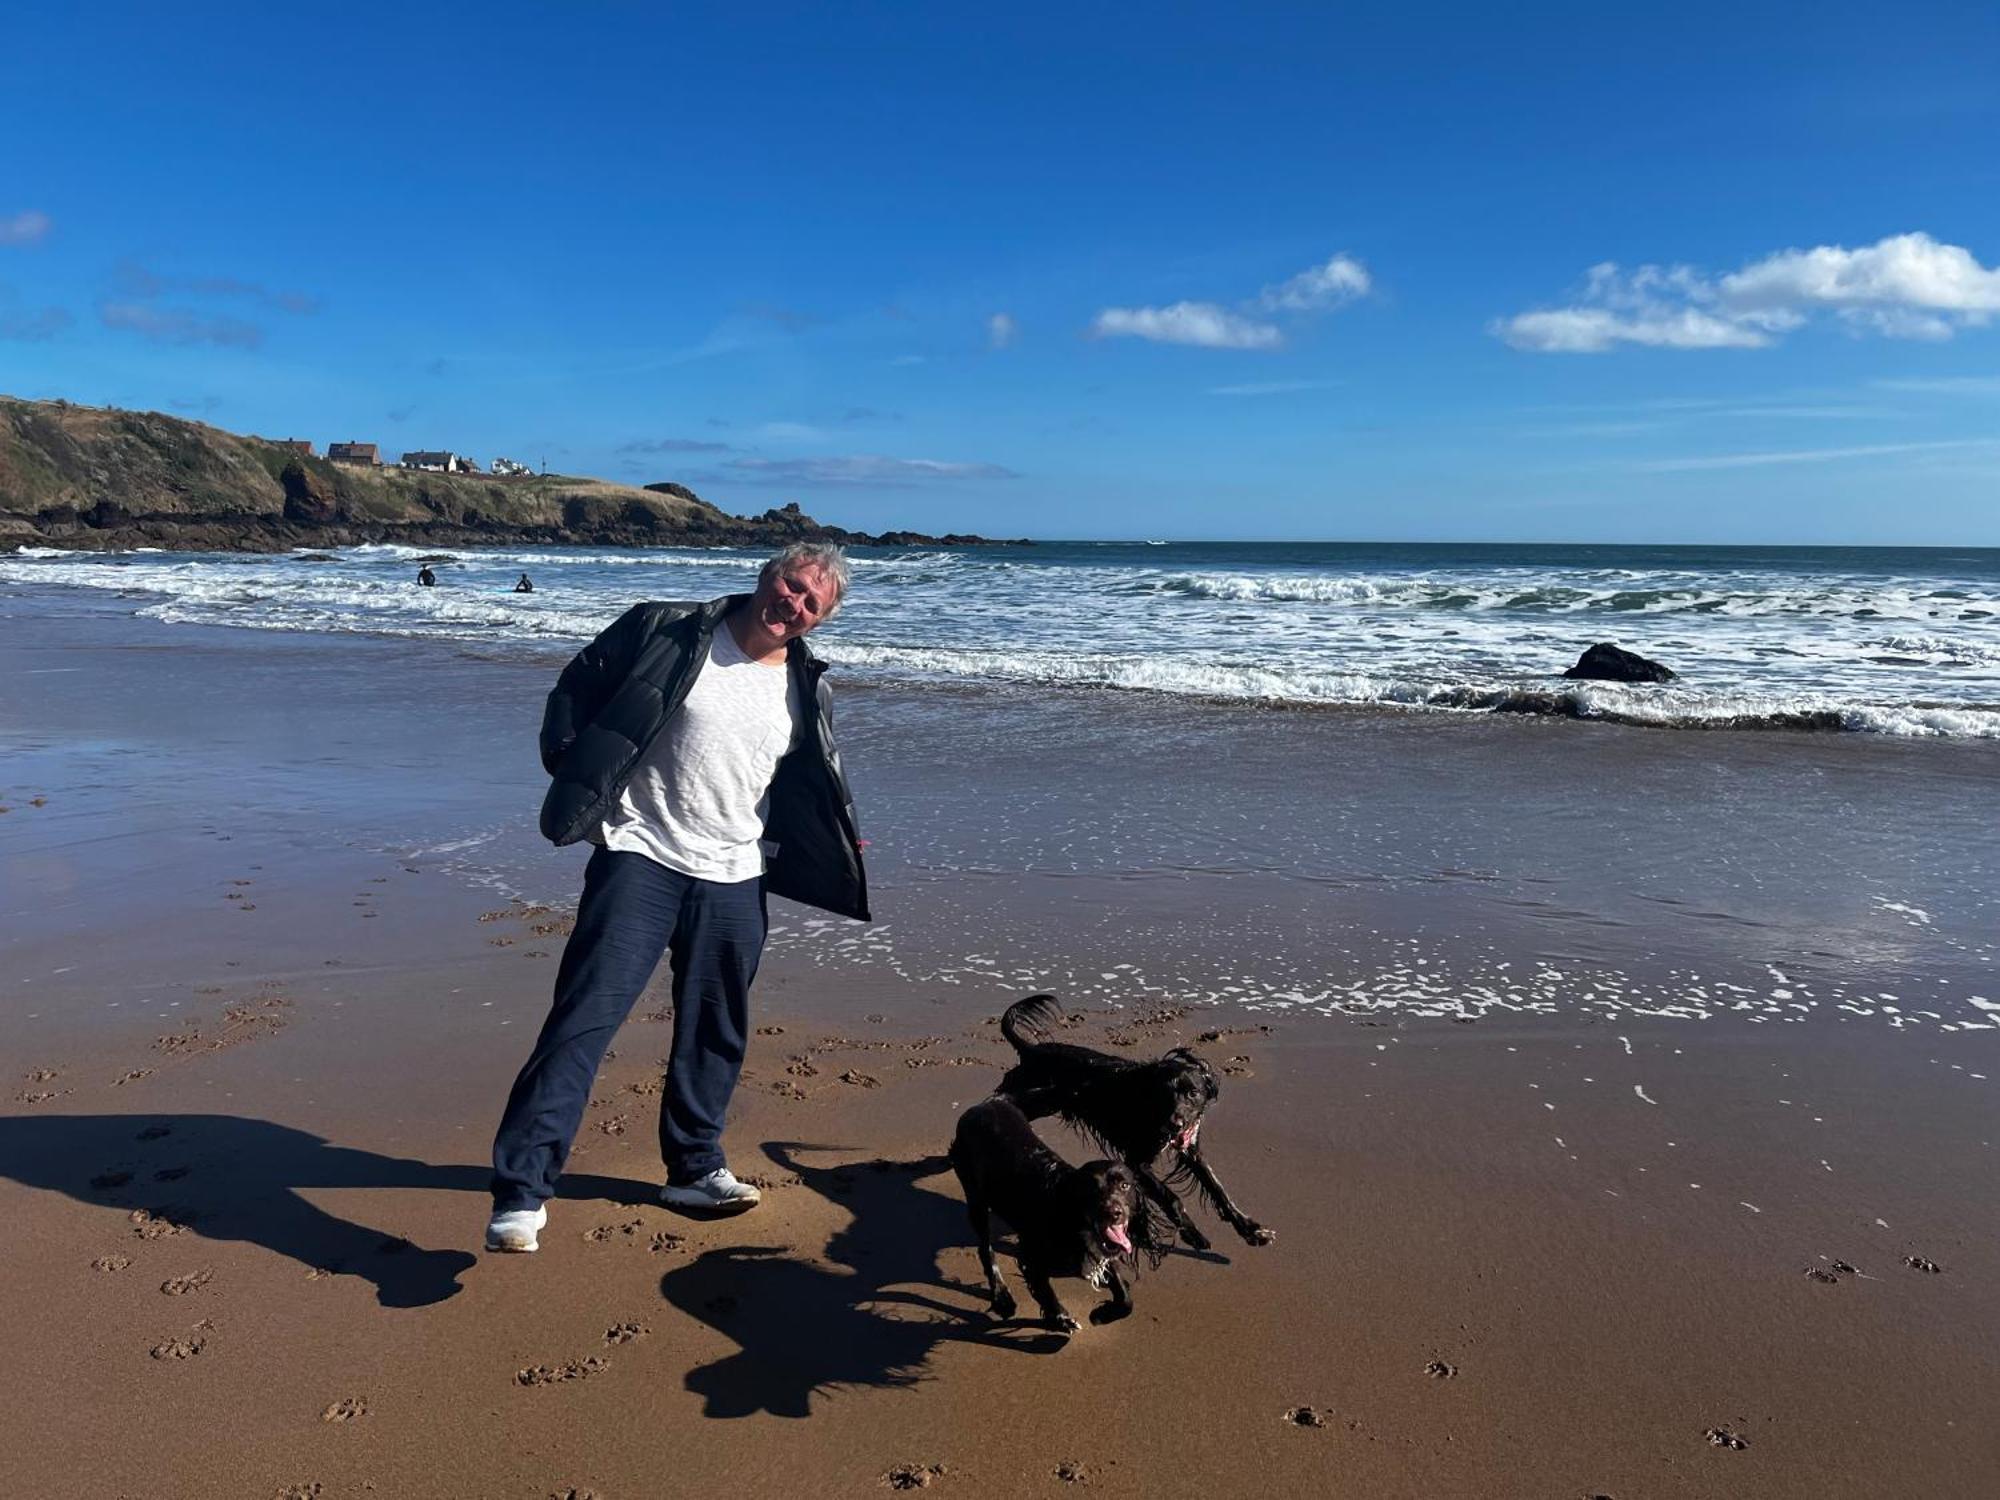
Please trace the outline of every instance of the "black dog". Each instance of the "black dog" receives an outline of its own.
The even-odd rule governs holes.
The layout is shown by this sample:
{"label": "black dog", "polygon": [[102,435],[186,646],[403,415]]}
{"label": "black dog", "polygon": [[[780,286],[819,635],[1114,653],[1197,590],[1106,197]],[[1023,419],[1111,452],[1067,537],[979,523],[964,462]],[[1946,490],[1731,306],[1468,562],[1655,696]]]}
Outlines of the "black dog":
{"label": "black dog", "polygon": [[[1002,1079],[997,1093],[1015,1100],[1032,1119],[1055,1113],[1095,1140],[1134,1171],[1142,1188],[1167,1216],[1189,1247],[1206,1251],[1210,1242],[1192,1221],[1169,1182],[1191,1178],[1216,1211],[1250,1245],[1270,1244],[1276,1235],[1247,1216],[1233,1203],[1201,1153],[1198,1137],[1204,1113],[1219,1095],[1219,1084],[1209,1064],[1189,1049],[1178,1048],[1151,1062],[1135,1062],[1086,1047],[1048,1040],[1048,1026],[1061,1015],[1053,995],[1038,994],[1014,1003],[1001,1017],[1000,1028],[1021,1059]],[[1167,1247],[1153,1240],[1148,1218],[1139,1221],[1147,1250],[1160,1254]],[[1155,1170],[1155,1163],[1170,1150],[1174,1156],[1165,1181]]]}
{"label": "black dog", "polygon": [[1092,1311],[1092,1322],[1103,1323],[1128,1315],[1133,1304],[1117,1261],[1133,1257],[1132,1228],[1143,1207],[1132,1171],[1108,1160],[1071,1167],[1039,1140],[1023,1111],[1011,1101],[995,1096],[967,1109],[960,1115],[949,1157],[961,1183],[996,1317],[1011,1319],[1017,1310],[1013,1294],[1003,1281],[993,1254],[991,1219],[996,1212],[1015,1230],[1020,1269],[1049,1329],[1073,1333],[1081,1325],[1061,1306],[1050,1277],[1075,1275],[1111,1291],[1111,1301]]}

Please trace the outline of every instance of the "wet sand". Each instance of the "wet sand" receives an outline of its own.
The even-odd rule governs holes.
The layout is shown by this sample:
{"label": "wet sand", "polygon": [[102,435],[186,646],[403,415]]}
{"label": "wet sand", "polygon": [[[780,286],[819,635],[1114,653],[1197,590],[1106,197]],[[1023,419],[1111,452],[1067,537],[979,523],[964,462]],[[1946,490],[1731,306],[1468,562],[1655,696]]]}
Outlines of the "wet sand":
{"label": "wet sand", "polygon": [[[1578,975],[1618,964],[1634,991],[1712,985],[1751,944],[1723,923],[1706,973],[1686,929],[1645,950],[1598,925],[1463,905],[1467,881],[1402,879],[1334,886],[1353,972],[1421,932],[1426,948],[1349,1005],[1184,1004],[1158,992],[1186,960],[1175,927],[1215,935],[1218,891],[1258,888],[1254,874],[1116,879],[1096,871],[883,868],[888,928],[933,922],[887,956],[791,919],[759,982],[759,1032],[727,1140],[734,1166],[769,1189],[754,1215],[703,1223],[656,1205],[655,1083],[669,1028],[657,988],[618,1039],[538,1256],[480,1254],[489,1131],[545,1004],[566,921],[467,885],[455,854],[394,851],[286,783],[246,781],[232,806],[222,749],[186,748],[188,801],[130,794],[178,750],[66,759],[54,733],[13,759],[0,824],[7,992],[0,1000],[0,1207],[14,1235],[4,1266],[15,1439],[0,1449],[0,1491],[54,1495],[647,1495],[731,1491],[1459,1496],[1934,1496],[1983,1493],[2000,1473],[2000,1289],[1992,1032],[1889,1025],[1877,996],[1924,983],[1955,1003],[1980,983],[1982,954],[1899,951],[1836,976],[1872,1013],[1708,1005],[1697,1019],[1587,1003]],[[1280,1238],[1253,1250],[1210,1221],[1216,1255],[1178,1254],[1137,1284],[1137,1315],[1068,1340],[988,1319],[954,1179],[937,1169],[955,1108],[986,1093],[1008,1054],[990,1022],[1047,956],[1007,934],[1055,935],[1091,968],[1075,1036],[1136,1056],[1191,1042],[1227,1074],[1204,1141],[1233,1194]],[[1436,1005],[1419,969],[1474,961],[1573,968],[1552,1009]],[[943,980],[919,959],[953,920],[977,921],[968,885],[995,911],[998,942]],[[1403,738],[1403,778],[1441,786],[1466,740]],[[879,787],[882,825],[922,822]],[[1105,925],[1123,890],[1144,922]],[[1080,1315],[1094,1294],[1058,1285]]]}

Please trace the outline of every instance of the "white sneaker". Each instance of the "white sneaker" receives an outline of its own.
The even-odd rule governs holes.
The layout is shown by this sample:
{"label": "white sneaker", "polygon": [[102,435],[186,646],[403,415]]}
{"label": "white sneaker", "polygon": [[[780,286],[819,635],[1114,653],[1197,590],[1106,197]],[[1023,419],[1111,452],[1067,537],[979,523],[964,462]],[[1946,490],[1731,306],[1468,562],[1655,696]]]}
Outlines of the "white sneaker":
{"label": "white sneaker", "polygon": [[538,1248],[538,1231],[546,1226],[548,1215],[545,1205],[534,1208],[495,1213],[488,1222],[485,1238],[485,1248],[489,1251],[520,1253],[534,1253]]}
{"label": "white sneaker", "polygon": [[692,1183],[681,1185],[668,1184],[661,1189],[660,1202],[671,1206],[732,1213],[745,1211],[756,1206],[762,1200],[758,1188],[737,1179],[726,1167],[720,1167]]}

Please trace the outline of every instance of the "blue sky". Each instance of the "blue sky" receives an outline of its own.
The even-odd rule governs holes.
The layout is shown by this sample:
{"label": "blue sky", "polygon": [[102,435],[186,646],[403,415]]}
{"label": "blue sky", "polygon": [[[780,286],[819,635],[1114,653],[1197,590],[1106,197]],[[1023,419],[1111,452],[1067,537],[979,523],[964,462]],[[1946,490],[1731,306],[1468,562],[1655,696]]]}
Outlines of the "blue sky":
{"label": "blue sky", "polygon": [[838,524],[1044,536],[2000,544],[2000,8],[1969,4],[1721,6],[1325,6],[522,5],[36,8],[10,19],[0,75],[0,392],[175,411],[232,430],[496,454],[637,483],[676,478],[735,512],[791,502]]}

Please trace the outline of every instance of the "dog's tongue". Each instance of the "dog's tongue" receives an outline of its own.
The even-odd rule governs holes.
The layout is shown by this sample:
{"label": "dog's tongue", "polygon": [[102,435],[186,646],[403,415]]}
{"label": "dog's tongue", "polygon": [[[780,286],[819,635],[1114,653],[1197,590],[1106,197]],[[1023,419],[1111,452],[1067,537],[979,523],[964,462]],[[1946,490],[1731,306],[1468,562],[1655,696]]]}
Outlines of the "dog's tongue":
{"label": "dog's tongue", "polygon": [[1184,1150],[1192,1146],[1196,1139],[1199,1129],[1199,1120],[1186,1127],[1179,1137],[1177,1143],[1180,1148]]}
{"label": "dog's tongue", "polygon": [[1134,1252],[1126,1227],[1123,1223],[1114,1223],[1107,1226],[1105,1232],[1107,1239],[1119,1248],[1122,1253],[1128,1256]]}

